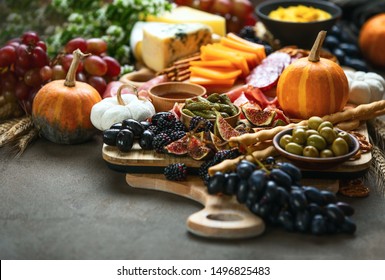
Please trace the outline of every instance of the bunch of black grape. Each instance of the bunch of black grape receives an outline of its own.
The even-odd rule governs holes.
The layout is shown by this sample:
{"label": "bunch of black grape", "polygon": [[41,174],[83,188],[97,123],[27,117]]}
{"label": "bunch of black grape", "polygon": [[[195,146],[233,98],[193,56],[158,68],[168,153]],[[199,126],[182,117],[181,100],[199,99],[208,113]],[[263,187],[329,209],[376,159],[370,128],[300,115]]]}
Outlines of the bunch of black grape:
{"label": "bunch of black grape", "polygon": [[254,163],[244,160],[238,164],[235,171],[230,173],[217,172],[209,178],[207,187],[210,194],[214,194],[221,193],[227,195],[235,195],[239,203],[245,204],[249,208],[251,212],[261,217],[268,224],[281,226],[289,231],[296,231],[306,233],[311,233],[316,235],[331,234],[340,232],[352,234],[356,231],[356,224],[350,219],[354,212],[354,208],[348,204],[343,202],[338,202],[335,194],[329,191],[323,190],[310,186],[301,186],[299,183],[302,177],[301,171],[294,165],[286,162],[276,163],[273,158],[268,158],[264,168],[258,168]]}

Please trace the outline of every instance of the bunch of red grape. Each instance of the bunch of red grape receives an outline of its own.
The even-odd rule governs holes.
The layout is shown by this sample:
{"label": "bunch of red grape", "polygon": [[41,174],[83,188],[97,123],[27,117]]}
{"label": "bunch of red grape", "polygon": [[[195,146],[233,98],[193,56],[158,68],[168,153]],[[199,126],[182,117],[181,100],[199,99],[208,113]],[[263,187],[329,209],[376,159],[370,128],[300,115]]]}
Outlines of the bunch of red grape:
{"label": "bunch of red grape", "polygon": [[226,18],[226,24],[227,32],[231,32],[238,33],[243,26],[254,25],[256,22],[253,11],[253,6],[250,0],[175,0],[173,1],[178,5],[189,6],[197,9],[211,13],[220,15]]}
{"label": "bunch of red grape", "polygon": [[0,85],[1,83],[0,94],[3,102],[2,107],[6,106],[8,111],[11,111],[14,116],[22,115],[21,107],[26,112],[30,112],[32,107],[32,102],[35,95],[42,85],[51,78],[47,73],[47,66],[49,69],[49,58],[46,51],[47,48],[45,42],[40,40],[39,36],[34,32],[25,32],[20,38],[16,38],[9,41],[4,46],[0,48]]}
{"label": "bunch of red grape", "polygon": [[64,53],[58,55],[52,67],[52,80],[60,79],[64,79],[68,71],[73,58],[73,51],[77,49],[88,55],[79,65],[77,71],[76,80],[88,83],[96,89],[102,95],[105,90],[108,83],[113,80],[116,80],[120,73],[121,69],[120,63],[112,57],[106,54],[107,48],[107,43],[103,40],[99,38],[84,39],[79,37],[68,41],[64,47]]}
{"label": "bunch of red grape", "polygon": [[67,73],[73,58],[73,51],[79,49],[84,53],[89,55],[79,64],[76,80],[88,83],[96,89],[102,95],[106,88],[108,82],[116,79],[119,75],[121,70],[120,63],[112,57],[106,54],[107,48],[107,43],[101,39],[97,38],[88,39],[76,38],[68,41],[64,47],[64,51],[51,61],[47,54],[47,47],[44,41],[41,40],[36,32],[29,31],[24,33],[20,38],[15,38],[7,42],[0,50],[0,119],[5,119],[9,117],[15,117],[31,112],[33,100],[36,94],[42,86],[52,80],[65,79]]}

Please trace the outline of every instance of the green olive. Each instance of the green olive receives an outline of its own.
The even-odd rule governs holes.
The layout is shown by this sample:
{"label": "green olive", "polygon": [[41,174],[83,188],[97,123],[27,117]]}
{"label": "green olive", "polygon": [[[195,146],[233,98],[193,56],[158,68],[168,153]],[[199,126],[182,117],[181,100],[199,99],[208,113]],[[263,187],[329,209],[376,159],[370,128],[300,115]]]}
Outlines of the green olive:
{"label": "green olive", "polygon": [[345,131],[341,131],[339,132],[338,132],[337,136],[343,138],[347,143],[349,147],[352,143],[351,137],[350,137],[349,133],[348,133]]}
{"label": "green olive", "polygon": [[349,147],[345,140],[342,138],[341,137],[337,137],[333,142],[331,148],[335,156],[341,156],[347,154],[349,151]]}
{"label": "green olive", "polygon": [[326,148],[326,141],[321,135],[313,134],[308,137],[306,142],[308,146],[313,146],[319,150],[322,150]]}
{"label": "green olive", "polygon": [[333,142],[337,136],[337,135],[334,129],[326,126],[322,128],[321,128],[319,132],[320,135],[326,140],[327,144],[329,144],[333,143]]}
{"label": "green olive", "polygon": [[288,143],[285,147],[285,150],[289,153],[295,154],[298,155],[302,155],[303,151],[303,147],[300,145],[294,142],[292,142]]}
{"label": "green olive", "polygon": [[328,149],[325,149],[320,152],[320,157],[323,158],[329,158],[334,156],[334,154],[332,150]]}
{"label": "green olive", "polygon": [[306,131],[308,128],[307,126],[299,125],[297,126],[296,126],[293,128],[293,132],[294,134],[297,129],[302,129]]}
{"label": "green olive", "polygon": [[319,157],[319,151],[313,146],[305,146],[305,148],[303,150],[303,156],[310,157]]}
{"label": "green olive", "polygon": [[311,129],[317,130],[319,126],[323,121],[321,117],[315,116],[313,116],[308,119],[308,127]]}
{"label": "green olive", "polygon": [[300,145],[305,143],[306,141],[306,133],[305,129],[299,128],[297,128],[292,134],[292,141]]}
{"label": "green olive", "polygon": [[313,129],[310,129],[306,130],[306,137],[308,138],[310,135],[315,134],[319,134],[319,132],[317,130]]}
{"label": "green olive", "polygon": [[328,127],[333,128],[333,124],[329,121],[324,121],[319,125],[317,130],[319,131],[324,127]]}
{"label": "green olive", "polygon": [[284,149],[287,144],[292,141],[292,135],[288,134],[286,134],[282,136],[279,141],[279,145]]}

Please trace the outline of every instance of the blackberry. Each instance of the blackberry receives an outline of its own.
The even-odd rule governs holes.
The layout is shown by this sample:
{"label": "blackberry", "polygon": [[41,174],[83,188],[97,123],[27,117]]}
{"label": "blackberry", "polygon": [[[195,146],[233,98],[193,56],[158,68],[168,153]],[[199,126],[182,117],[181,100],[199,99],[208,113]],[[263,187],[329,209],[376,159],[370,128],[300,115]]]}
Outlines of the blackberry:
{"label": "blackberry", "polygon": [[182,131],[174,131],[169,134],[169,135],[172,141],[176,141],[176,140],[180,139],[186,135],[186,132]]}
{"label": "blackberry", "polygon": [[213,124],[208,120],[200,116],[195,116],[190,120],[189,131],[199,132],[204,131],[208,132],[208,131],[212,130],[213,126]]}
{"label": "blackberry", "polygon": [[156,135],[160,133],[160,129],[155,125],[151,125],[148,127],[148,131],[149,129],[152,133],[153,132],[154,135]]}
{"label": "blackberry", "polygon": [[173,141],[171,139],[166,133],[158,133],[154,138],[152,144],[155,151],[159,153],[163,153],[164,151],[164,147]]}
{"label": "blackberry", "polygon": [[186,128],[182,121],[177,120],[174,124],[174,129],[177,131],[186,131]]}
{"label": "blackberry", "polygon": [[222,150],[217,152],[214,156],[212,160],[214,163],[214,165],[219,163],[226,159],[232,159],[237,157],[241,154],[240,153],[238,149],[232,149],[228,150]]}
{"label": "blackberry", "polygon": [[175,130],[175,128],[177,121],[174,115],[170,115],[173,117],[160,118],[157,123],[157,127],[162,131],[169,129],[171,129]]}
{"label": "blackberry", "polygon": [[186,179],[187,175],[187,168],[185,164],[183,163],[173,163],[175,164],[171,164],[164,168],[164,174],[166,178],[166,179],[176,181],[182,181]]}
{"label": "blackberry", "polygon": [[157,124],[160,119],[175,119],[175,117],[173,113],[169,112],[161,112],[157,113],[151,117],[151,124],[153,125],[157,125]]}

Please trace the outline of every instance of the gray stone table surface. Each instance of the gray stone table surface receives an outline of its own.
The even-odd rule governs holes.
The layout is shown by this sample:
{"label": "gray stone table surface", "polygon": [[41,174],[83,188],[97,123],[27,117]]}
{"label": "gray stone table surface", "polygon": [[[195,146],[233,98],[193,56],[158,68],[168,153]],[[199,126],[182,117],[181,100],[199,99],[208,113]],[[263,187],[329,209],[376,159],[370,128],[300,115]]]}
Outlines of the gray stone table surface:
{"label": "gray stone table surface", "polygon": [[371,185],[371,193],[369,197],[361,199],[342,199],[354,205],[356,212],[353,217],[358,227],[356,235],[314,236],[297,233],[288,233],[279,228],[268,227],[263,235],[254,238],[237,240],[215,240],[198,237],[188,232],[185,225],[186,217],[202,208],[196,202],[171,194],[148,190],[134,189],[126,184],[124,174],[109,169],[102,158],[102,139],[98,135],[93,141],[79,145],[59,145],[40,139],[31,145],[21,157],[16,159],[10,158],[4,149],[0,149],[0,259],[7,259],[257,259],[385,259],[385,199],[375,186]]}

